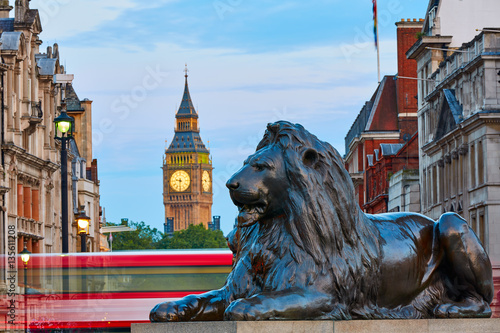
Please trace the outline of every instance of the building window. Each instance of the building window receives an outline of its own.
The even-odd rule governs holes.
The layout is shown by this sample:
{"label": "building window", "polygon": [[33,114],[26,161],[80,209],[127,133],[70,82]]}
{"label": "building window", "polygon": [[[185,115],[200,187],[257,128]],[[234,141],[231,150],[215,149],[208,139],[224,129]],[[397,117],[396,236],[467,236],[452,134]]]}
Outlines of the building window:
{"label": "building window", "polygon": [[423,115],[422,125],[423,133],[424,143],[425,145],[428,141],[429,143],[428,132],[428,116],[427,112],[424,112]]}
{"label": "building window", "polygon": [[448,198],[449,194],[449,173],[448,166],[444,159],[443,158],[444,163],[443,168],[443,176],[444,180],[443,191],[443,201],[447,199],[445,198]]}
{"label": "building window", "polygon": [[32,196],[32,218],[36,221],[40,221],[39,210],[39,190],[37,189],[32,189],[31,198]]}
{"label": "building window", "polygon": [[470,215],[470,219],[469,224],[473,231],[478,235],[477,229],[476,212],[474,211],[472,211]]}
{"label": "building window", "polygon": [[469,159],[470,167],[470,178],[471,188],[475,188],[476,186],[476,170],[475,149],[475,145],[471,145],[470,150],[470,155]]}
{"label": "building window", "polygon": [[478,181],[478,185],[482,184],[485,182],[484,175],[484,164],[483,155],[484,157],[483,149],[483,145],[482,141],[479,141],[477,145],[477,161]]}
{"label": "building window", "polygon": [[24,212],[23,216],[29,219],[33,218],[32,217],[32,202],[31,189],[29,186],[25,186],[23,190],[24,206]]}
{"label": "building window", "polygon": [[424,187],[422,192],[423,198],[423,204],[425,207],[426,209],[429,205],[429,187],[427,174],[427,170],[424,170],[423,173],[423,187]]}
{"label": "building window", "polygon": [[426,81],[428,77],[427,68],[427,63],[423,68],[422,74],[423,76],[422,85],[423,83],[423,97],[425,98],[427,96],[428,92],[428,82]]}
{"label": "building window", "polygon": [[453,197],[456,193],[456,183],[457,181],[455,169],[456,164],[454,159],[451,156],[450,167],[451,178],[450,185],[450,198]]}
{"label": "building window", "polygon": [[463,166],[464,161],[463,157],[459,154],[458,165],[459,170],[458,175],[458,183],[459,181],[458,187],[458,191],[459,193],[463,192],[464,179],[464,175]]}
{"label": "building window", "polygon": [[17,184],[17,213],[18,217],[20,217],[24,216],[24,202],[23,189],[23,185],[21,184]]}
{"label": "building window", "polygon": [[[403,189],[403,196],[402,211],[410,211],[411,199],[411,189],[410,185],[406,185]],[[399,211],[399,205],[397,208],[397,211]]]}
{"label": "building window", "polygon": [[432,203],[435,204],[438,202],[437,193],[437,182],[438,184],[437,175],[437,169],[435,165],[432,168]]}
{"label": "building window", "polygon": [[440,202],[443,202],[445,198],[444,195],[444,188],[445,184],[444,177],[445,177],[444,172],[444,166],[440,167],[439,168],[439,187],[438,191],[439,191]]}
{"label": "building window", "polygon": [[478,225],[478,236],[482,244],[485,249],[487,248],[486,239],[486,227],[485,223],[484,212],[483,212],[479,214]]}

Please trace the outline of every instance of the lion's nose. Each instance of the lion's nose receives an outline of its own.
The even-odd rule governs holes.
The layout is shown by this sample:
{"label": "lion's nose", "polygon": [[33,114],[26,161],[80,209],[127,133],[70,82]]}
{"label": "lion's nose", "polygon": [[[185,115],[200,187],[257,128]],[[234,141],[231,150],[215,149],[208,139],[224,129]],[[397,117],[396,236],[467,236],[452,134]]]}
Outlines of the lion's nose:
{"label": "lion's nose", "polygon": [[227,181],[226,186],[229,190],[235,190],[239,187],[239,183],[233,178],[232,178]]}

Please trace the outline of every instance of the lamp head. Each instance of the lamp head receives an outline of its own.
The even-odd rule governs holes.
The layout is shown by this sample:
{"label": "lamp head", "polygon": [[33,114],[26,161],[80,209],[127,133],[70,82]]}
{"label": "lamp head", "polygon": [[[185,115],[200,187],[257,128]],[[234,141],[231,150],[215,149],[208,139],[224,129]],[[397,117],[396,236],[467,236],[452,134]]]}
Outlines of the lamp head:
{"label": "lamp head", "polygon": [[83,207],[82,208],[80,212],[77,216],[77,222],[79,229],[79,233],[86,233],[90,223],[90,217],[87,216]]}
{"label": "lamp head", "polygon": [[59,116],[54,119],[54,122],[58,131],[62,133],[63,135],[67,134],[68,136],[72,136],[74,124],[74,118],[68,115],[67,116],[66,110],[63,109],[60,114]]}
{"label": "lamp head", "polygon": [[21,257],[21,259],[25,265],[27,265],[30,259],[30,256],[31,252],[27,249],[26,244],[24,248],[20,253]]}

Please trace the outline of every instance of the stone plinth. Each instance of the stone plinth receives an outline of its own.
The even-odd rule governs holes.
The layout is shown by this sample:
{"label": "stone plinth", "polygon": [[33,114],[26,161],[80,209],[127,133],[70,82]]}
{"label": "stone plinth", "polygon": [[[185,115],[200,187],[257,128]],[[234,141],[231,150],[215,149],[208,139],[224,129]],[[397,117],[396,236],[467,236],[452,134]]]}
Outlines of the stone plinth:
{"label": "stone plinth", "polygon": [[493,277],[495,294],[495,298],[494,298],[492,303],[490,306],[492,310],[493,314],[492,313],[492,318],[500,318],[500,264],[496,263],[498,264],[493,264]]}
{"label": "stone plinth", "polygon": [[409,333],[500,333],[500,319],[439,319],[423,320],[374,320],[352,321],[271,321],[249,322],[200,322],[132,324],[132,333],[248,333],[273,332],[286,333],[397,333],[401,332]]}

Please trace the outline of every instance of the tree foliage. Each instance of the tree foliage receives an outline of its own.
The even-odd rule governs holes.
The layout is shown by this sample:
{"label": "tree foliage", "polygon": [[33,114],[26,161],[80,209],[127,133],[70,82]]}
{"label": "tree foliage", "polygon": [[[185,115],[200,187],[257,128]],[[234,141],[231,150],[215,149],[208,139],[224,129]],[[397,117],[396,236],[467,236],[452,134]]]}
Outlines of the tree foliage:
{"label": "tree foliage", "polygon": [[[158,249],[196,249],[223,248],[227,248],[227,242],[221,230],[214,231],[206,229],[203,224],[195,225],[191,225],[185,230],[177,231],[171,236],[163,234],[155,228],[152,228],[143,222],[137,222],[129,221],[128,226],[136,230],[130,231],[113,233],[113,242],[112,247],[113,251],[118,250],[135,250]],[[110,223],[109,225],[119,225]]]}
{"label": "tree foliage", "polygon": [[221,230],[213,231],[205,228],[203,224],[197,225],[190,225],[187,229],[175,232],[171,238],[166,234],[158,244],[156,248],[163,249],[197,249],[220,248],[227,248],[227,242]]}
{"label": "tree foliage", "polygon": [[[136,230],[132,231],[129,231],[113,233],[113,239],[112,250],[133,250],[154,249],[156,245],[162,238],[162,233],[157,230],[156,228],[152,228],[144,222],[137,222],[129,221],[128,226]],[[112,225],[117,225],[115,224],[109,224]]]}

